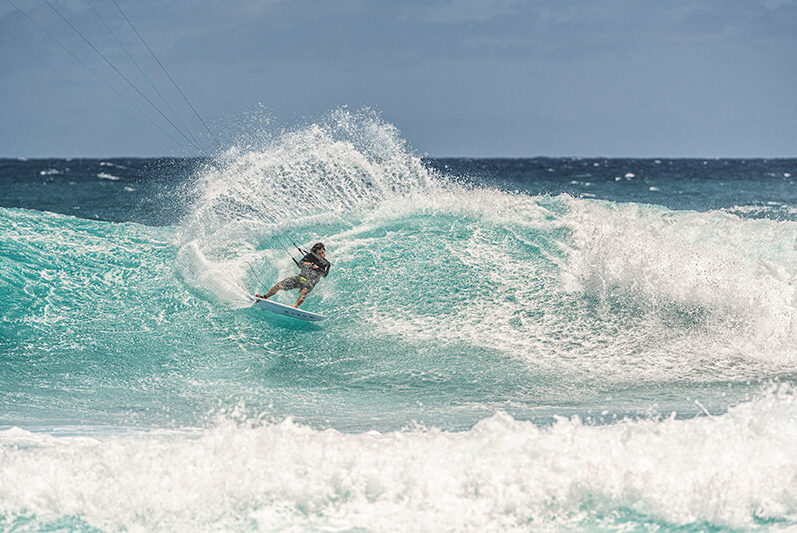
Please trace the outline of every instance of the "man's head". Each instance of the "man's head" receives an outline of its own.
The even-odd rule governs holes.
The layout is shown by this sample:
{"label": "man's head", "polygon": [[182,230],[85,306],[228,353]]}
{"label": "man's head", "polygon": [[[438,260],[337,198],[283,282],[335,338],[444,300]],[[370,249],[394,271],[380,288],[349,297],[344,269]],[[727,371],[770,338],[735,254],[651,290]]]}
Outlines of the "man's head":
{"label": "man's head", "polygon": [[311,249],[310,251],[315,254],[320,256],[324,256],[325,254],[325,248],[323,243],[319,242],[315,244],[314,244]]}

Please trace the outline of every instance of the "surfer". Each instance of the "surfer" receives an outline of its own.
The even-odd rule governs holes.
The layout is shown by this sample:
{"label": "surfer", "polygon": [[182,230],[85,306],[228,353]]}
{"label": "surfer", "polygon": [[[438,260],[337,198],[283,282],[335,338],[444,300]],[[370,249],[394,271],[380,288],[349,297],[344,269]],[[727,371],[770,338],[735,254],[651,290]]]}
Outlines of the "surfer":
{"label": "surfer", "polygon": [[313,245],[311,249],[300,261],[296,262],[300,270],[299,275],[293,276],[285,279],[279,282],[275,285],[264,295],[255,294],[256,297],[267,299],[282,290],[287,290],[300,289],[299,297],[293,307],[298,308],[304,301],[307,295],[314,287],[322,277],[326,277],[329,271],[330,263],[325,258],[325,246],[320,242]]}

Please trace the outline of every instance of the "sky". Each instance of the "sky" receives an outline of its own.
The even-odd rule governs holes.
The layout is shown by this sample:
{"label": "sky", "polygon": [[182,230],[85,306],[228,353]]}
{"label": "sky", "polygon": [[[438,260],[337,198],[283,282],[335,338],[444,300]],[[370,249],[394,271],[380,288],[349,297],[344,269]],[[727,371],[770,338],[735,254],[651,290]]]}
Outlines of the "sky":
{"label": "sky", "polygon": [[[797,157],[797,0],[653,0],[420,0],[416,1],[198,0],[116,0],[223,146],[235,145],[242,136],[314,122],[340,106],[372,108],[398,129],[414,151],[427,156],[504,157],[564,156],[611,157]],[[182,137],[51,9],[44,0],[13,0],[14,4],[124,96],[119,96],[6,0],[0,2],[0,157],[54,157],[195,155],[201,152]],[[208,152],[215,143],[110,0],[48,0],[180,128],[199,138]],[[125,53],[134,57],[183,122],[183,129]]]}

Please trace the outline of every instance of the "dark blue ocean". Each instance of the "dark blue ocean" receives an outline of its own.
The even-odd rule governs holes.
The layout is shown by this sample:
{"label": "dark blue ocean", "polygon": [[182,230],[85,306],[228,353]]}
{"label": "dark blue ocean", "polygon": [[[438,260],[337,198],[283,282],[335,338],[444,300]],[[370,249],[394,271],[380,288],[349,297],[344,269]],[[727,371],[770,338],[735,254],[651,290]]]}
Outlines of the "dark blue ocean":
{"label": "dark blue ocean", "polygon": [[[434,159],[414,153],[394,128],[371,115],[341,111],[325,121],[272,135],[207,159],[0,159],[0,531],[781,531],[797,526],[797,159],[608,159],[604,158]],[[321,240],[333,267],[302,307],[330,317],[316,326],[252,309],[249,295],[295,272],[289,252]],[[276,300],[292,304],[297,293],[279,294]]]}

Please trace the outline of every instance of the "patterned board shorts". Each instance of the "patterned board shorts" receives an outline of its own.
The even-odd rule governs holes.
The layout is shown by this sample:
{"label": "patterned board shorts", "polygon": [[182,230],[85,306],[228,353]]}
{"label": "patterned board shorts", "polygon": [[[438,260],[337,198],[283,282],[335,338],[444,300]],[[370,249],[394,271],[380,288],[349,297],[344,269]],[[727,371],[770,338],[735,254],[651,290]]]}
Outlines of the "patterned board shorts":
{"label": "patterned board shorts", "polygon": [[297,275],[285,279],[281,282],[283,290],[290,290],[297,289],[304,290],[306,289],[308,293],[313,289],[317,281],[311,280],[307,278]]}

